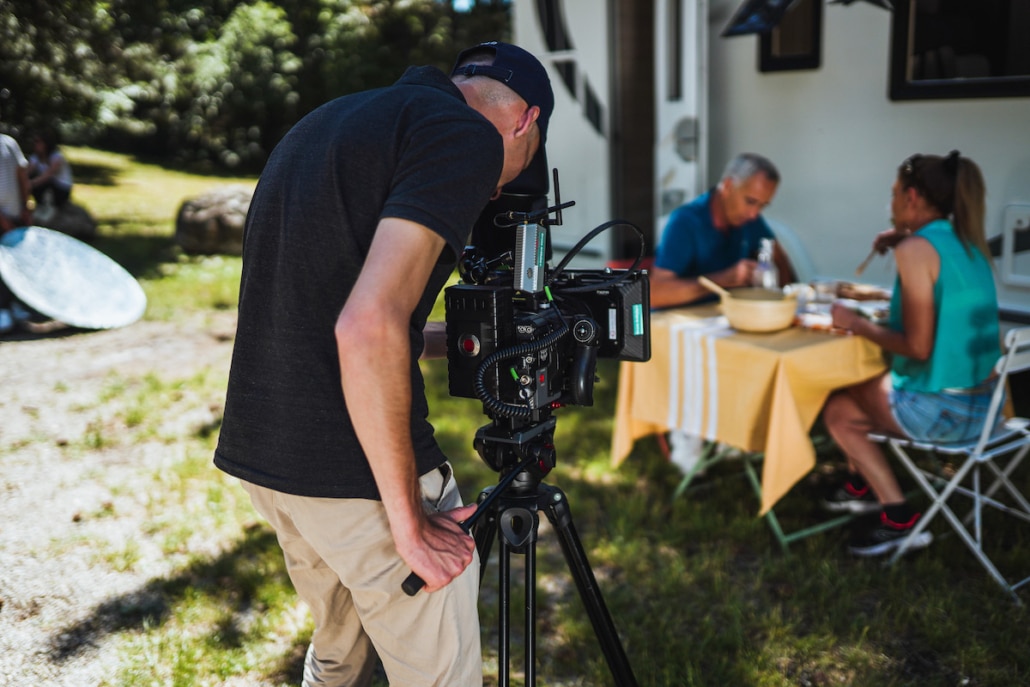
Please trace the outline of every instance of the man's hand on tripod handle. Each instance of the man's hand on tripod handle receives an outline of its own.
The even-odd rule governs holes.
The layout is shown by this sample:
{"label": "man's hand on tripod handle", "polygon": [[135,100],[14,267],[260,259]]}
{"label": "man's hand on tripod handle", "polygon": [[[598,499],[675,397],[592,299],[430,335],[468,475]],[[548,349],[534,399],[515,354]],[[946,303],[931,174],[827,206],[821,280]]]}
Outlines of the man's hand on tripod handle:
{"label": "man's hand on tripod handle", "polygon": [[[519,466],[509,471],[479,504],[475,511],[467,518],[457,524],[467,533],[470,533],[473,526],[480,516],[487,511],[492,503],[528,465],[534,457],[526,457]],[[402,584],[403,591],[410,596],[415,596],[425,585],[425,581],[412,571]]]}
{"label": "man's hand on tripod handle", "polygon": [[421,577],[417,580],[420,589],[423,585],[431,592],[442,588],[464,571],[473,560],[475,545],[462,521],[473,517],[478,505],[471,504],[450,510],[428,514],[418,533],[412,540],[418,542],[418,546],[402,549],[398,539],[398,552],[411,569],[420,571],[430,583],[425,583]]}
{"label": "man's hand on tripod handle", "polygon": [[[425,581],[417,574],[412,571],[402,584],[402,588],[408,596],[413,596],[426,585]],[[457,523],[466,534],[470,533],[472,525],[482,511],[478,506],[475,511],[469,517]],[[470,507],[465,505],[462,510]]]}

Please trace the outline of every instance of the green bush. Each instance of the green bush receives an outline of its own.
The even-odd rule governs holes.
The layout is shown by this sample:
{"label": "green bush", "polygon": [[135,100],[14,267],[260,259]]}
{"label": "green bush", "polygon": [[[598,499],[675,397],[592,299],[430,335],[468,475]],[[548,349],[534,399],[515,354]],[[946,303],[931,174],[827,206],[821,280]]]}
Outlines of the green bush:
{"label": "green bush", "polygon": [[460,45],[508,36],[507,1],[477,2],[469,12],[458,12],[441,0],[195,0],[37,0],[5,8],[0,24],[0,125],[16,134],[44,125],[55,126],[68,142],[89,144],[207,171],[257,172],[278,140],[302,115],[336,96],[393,83],[411,63],[448,67]]}

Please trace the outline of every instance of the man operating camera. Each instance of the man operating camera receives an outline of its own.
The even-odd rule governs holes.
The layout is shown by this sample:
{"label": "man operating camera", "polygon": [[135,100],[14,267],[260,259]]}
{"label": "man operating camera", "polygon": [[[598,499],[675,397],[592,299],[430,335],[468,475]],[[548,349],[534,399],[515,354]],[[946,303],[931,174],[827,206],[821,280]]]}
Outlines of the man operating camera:
{"label": "man operating camera", "polygon": [[[458,526],[476,507],[462,507],[447,460],[433,438],[418,360],[426,344],[422,331],[440,289],[451,274],[471,228],[488,200],[529,166],[542,149],[554,100],[545,69],[532,55],[514,45],[493,42],[471,48],[460,55],[450,78],[433,67],[412,67],[393,86],[334,99],[301,120],[274,150],[256,188],[246,223],[238,325],[223,422],[215,459],[216,466],[241,479],[256,508],[275,527],[294,586],[313,612],[315,628],[305,664],[304,685],[368,685],[377,654],[393,684],[478,686],[482,680],[477,609],[478,570],[472,538]],[[423,578],[426,592],[408,597],[400,587],[410,570]]]}

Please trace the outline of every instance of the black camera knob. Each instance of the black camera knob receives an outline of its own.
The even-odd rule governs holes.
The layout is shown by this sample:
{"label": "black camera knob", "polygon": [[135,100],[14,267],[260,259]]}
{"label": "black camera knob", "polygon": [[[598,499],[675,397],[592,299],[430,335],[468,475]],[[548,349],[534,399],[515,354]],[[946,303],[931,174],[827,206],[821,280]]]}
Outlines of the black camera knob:
{"label": "black camera knob", "polygon": [[575,322],[572,328],[572,333],[575,340],[581,344],[589,344],[593,342],[597,335],[597,324],[591,318],[581,318]]}

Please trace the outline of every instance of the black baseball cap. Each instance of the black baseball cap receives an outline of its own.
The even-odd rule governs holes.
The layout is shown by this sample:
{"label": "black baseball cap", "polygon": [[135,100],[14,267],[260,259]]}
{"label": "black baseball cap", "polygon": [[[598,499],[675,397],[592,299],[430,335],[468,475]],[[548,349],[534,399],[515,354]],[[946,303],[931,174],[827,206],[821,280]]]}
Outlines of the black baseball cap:
{"label": "black baseball cap", "polygon": [[[541,111],[537,120],[541,135],[541,144],[545,141],[549,119],[554,107],[554,98],[549,79],[545,68],[536,57],[524,49],[512,44],[491,40],[464,50],[458,56],[450,75],[485,76],[504,83],[519,95],[530,106],[538,106]],[[471,54],[479,52],[492,52],[495,57],[491,65],[473,64],[459,66]]]}

